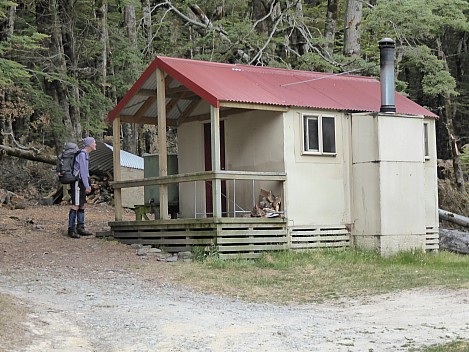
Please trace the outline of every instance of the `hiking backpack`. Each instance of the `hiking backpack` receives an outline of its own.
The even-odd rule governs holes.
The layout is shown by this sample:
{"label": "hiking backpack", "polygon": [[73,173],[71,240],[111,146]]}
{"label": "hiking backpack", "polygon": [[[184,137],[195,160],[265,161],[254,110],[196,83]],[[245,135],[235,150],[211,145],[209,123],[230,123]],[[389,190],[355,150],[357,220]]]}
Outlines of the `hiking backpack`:
{"label": "hiking backpack", "polygon": [[69,184],[77,180],[77,176],[73,174],[74,164],[76,156],[80,153],[80,150],[76,143],[70,142],[66,142],[62,151],[59,155],[57,162],[56,172],[58,176],[59,181],[63,184]]}

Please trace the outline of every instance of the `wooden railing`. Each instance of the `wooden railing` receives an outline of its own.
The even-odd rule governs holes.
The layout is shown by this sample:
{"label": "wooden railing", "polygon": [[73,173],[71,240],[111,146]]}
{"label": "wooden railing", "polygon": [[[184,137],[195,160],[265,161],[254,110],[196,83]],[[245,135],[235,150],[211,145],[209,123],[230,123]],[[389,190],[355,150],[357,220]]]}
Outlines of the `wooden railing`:
{"label": "wooden railing", "polygon": [[[158,177],[151,177],[143,179],[137,179],[118,181],[113,182],[112,185],[115,193],[120,193],[121,189],[144,186],[151,186],[155,185],[164,186],[188,182],[206,181],[225,180],[233,180],[234,182],[244,180],[250,180],[254,182],[259,181],[278,181],[282,183],[282,193],[285,194],[285,188],[286,173],[282,172],[262,172],[240,171],[229,171],[223,170],[221,171],[207,171],[191,173],[171,175]],[[116,220],[118,221],[122,219],[122,204],[115,204],[116,214]],[[122,199],[120,197],[115,197],[115,199]]]}

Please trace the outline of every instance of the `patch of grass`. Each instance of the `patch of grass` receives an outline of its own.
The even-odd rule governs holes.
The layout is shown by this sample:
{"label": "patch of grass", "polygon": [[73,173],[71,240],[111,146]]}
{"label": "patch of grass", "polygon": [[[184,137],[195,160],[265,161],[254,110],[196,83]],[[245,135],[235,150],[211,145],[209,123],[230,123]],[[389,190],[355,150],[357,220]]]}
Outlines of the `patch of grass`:
{"label": "patch of grass", "polygon": [[208,292],[230,295],[253,301],[285,303],[292,302],[304,303],[311,302],[318,302],[329,299],[377,294],[398,290],[426,287],[469,288],[469,257],[443,251],[438,253],[404,252],[385,258],[375,252],[352,249],[325,249],[300,252],[287,251],[267,253],[257,260],[221,260],[214,256],[208,256],[189,265],[179,265],[173,278],[186,285]]}
{"label": "patch of grass", "polygon": [[409,351],[415,352],[419,351],[420,352],[465,352],[469,351],[469,342],[461,341],[456,341],[449,343],[445,344],[441,344],[429,346],[422,349],[416,350],[413,349]]}

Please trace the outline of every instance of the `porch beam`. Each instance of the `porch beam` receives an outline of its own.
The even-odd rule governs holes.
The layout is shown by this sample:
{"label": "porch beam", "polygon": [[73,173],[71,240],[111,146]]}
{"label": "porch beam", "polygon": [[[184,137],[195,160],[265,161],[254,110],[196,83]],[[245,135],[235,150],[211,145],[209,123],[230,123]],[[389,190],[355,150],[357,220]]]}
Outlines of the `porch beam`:
{"label": "porch beam", "polygon": [[[152,125],[158,125],[158,121],[157,117],[142,117],[138,119],[138,123],[135,119],[135,116],[131,115],[121,115],[121,122],[124,123],[136,123]],[[177,123],[176,120],[167,120],[165,125],[172,127],[177,127]]]}
{"label": "porch beam", "polygon": [[[222,118],[237,114],[243,113],[250,110],[245,110],[233,108],[228,108],[219,111],[219,117]],[[180,124],[184,122],[195,121],[205,121],[210,119],[210,115],[209,113],[205,113],[203,114],[196,115],[192,116],[189,116],[184,120],[180,122]]]}
{"label": "porch beam", "polygon": [[[120,116],[117,116],[113,121],[113,166],[114,180],[117,182],[121,181],[120,155]],[[121,189],[114,189],[115,215],[115,221],[122,221],[123,208],[122,205]]]}
{"label": "porch beam", "polygon": [[137,179],[118,181],[112,182],[113,188],[115,189],[153,185],[170,184],[199,181],[212,180],[247,180],[270,181],[277,181],[281,182],[286,181],[286,173],[282,172],[262,172],[240,171],[229,171],[221,170],[217,172],[213,171],[198,172],[183,174],[169,175],[162,177],[151,177],[143,179]]}
{"label": "porch beam", "polygon": [[256,110],[262,110],[275,111],[284,112],[288,111],[288,107],[286,106],[271,105],[263,104],[241,103],[236,102],[224,101],[225,102],[220,102],[220,108],[232,108]]}
{"label": "porch beam", "polygon": [[[211,149],[212,167],[212,171],[217,172],[221,171],[220,150],[220,124],[219,107],[210,106],[211,122]],[[221,179],[215,179],[212,183],[213,217],[217,219],[222,217],[221,197]]]}
{"label": "porch beam", "polygon": [[[157,93],[157,102],[158,124],[158,140],[159,162],[159,176],[167,176],[167,147],[166,124],[166,101],[165,92],[166,88],[164,72],[160,69],[156,69]],[[160,198],[160,219],[169,219],[168,210],[168,186],[162,183],[159,188]]]}
{"label": "porch beam", "polygon": [[134,117],[133,122],[136,123],[142,123],[140,122],[146,112],[156,100],[157,99],[153,97],[149,97],[145,102],[138,110],[135,114]]}
{"label": "porch beam", "polygon": [[177,126],[178,126],[184,122],[186,122],[190,120],[190,115],[194,110],[197,106],[199,104],[200,100],[193,100],[189,105],[181,114],[178,120],[178,122]]}

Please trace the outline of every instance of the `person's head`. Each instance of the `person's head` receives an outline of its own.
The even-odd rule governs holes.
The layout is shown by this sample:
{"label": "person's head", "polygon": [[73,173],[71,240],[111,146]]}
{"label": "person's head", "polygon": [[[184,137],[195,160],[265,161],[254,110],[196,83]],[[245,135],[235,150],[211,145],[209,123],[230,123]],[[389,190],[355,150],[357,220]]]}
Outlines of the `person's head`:
{"label": "person's head", "polygon": [[96,150],[96,142],[94,138],[92,137],[86,137],[83,139],[84,149],[88,152],[90,152]]}

